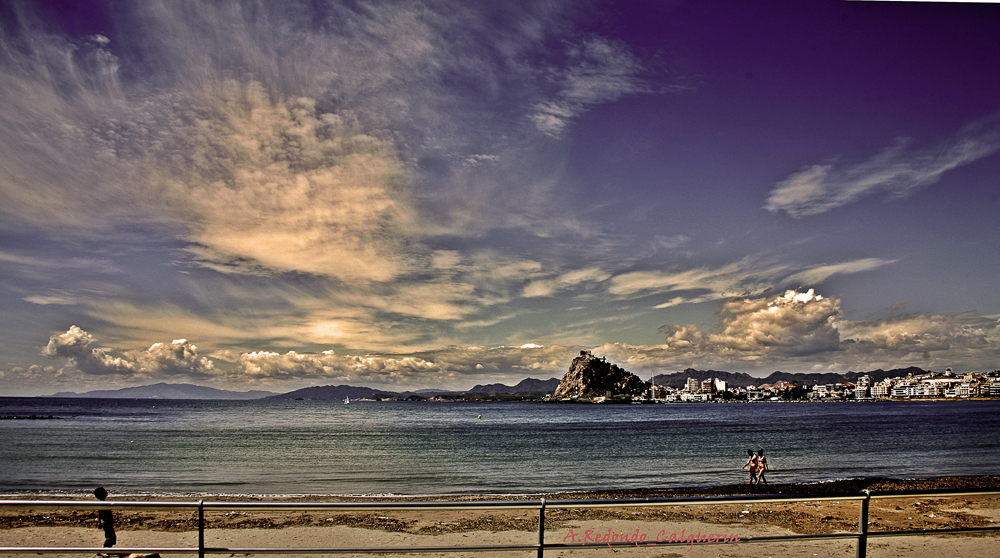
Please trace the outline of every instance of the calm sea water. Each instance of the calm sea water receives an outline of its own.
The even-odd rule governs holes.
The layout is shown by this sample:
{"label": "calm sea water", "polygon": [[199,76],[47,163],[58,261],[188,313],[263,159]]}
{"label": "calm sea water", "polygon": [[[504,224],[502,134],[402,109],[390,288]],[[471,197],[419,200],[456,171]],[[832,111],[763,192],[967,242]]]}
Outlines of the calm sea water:
{"label": "calm sea water", "polygon": [[903,478],[1000,473],[1000,402],[885,402],[881,403],[594,405],[520,403],[353,402],[279,401],[183,401],[37,398],[0,398],[0,415],[54,415],[60,420],[0,420],[0,493],[73,493],[104,485],[116,494],[379,494],[534,493],[635,488],[706,486],[745,482],[747,474],[740,470],[747,448],[765,449],[771,469],[769,482],[814,482],[872,476]]}

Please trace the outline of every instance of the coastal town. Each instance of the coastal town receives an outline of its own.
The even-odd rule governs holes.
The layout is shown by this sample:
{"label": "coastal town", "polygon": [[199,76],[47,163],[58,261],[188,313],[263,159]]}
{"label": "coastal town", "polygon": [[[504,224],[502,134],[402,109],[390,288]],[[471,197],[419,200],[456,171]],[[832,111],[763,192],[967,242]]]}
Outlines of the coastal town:
{"label": "coastal town", "polygon": [[733,385],[718,376],[728,373],[715,373],[713,377],[691,377],[698,371],[692,371],[682,386],[677,384],[657,383],[655,375],[648,382],[585,349],[573,361],[554,392],[543,399],[550,402],[643,403],[739,401],[866,401],[928,399],[952,400],[1000,397],[1000,370],[984,373],[955,374],[950,367],[941,373],[912,368],[904,375],[894,376],[881,370],[867,374],[849,376],[853,380],[828,383],[799,381],[810,376],[753,385]]}
{"label": "coastal town", "polygon": [[700,380],[689,378],[686,385],[680,389],[664,386],[652,386],[649,398],[654,401],[673,402],[700,401],[843,401],[847,400],[866,401],[912,399],[960,399],[1000,397],[1000,370],[984,373],[955,374],[949,367],[944,373],[930,372],[916,376],[896,377],[875,381],[868,375],[862,376],[855,382],[809,385],[781,381],[771,384],[742,387],[728,387],[726,381],[716,379]]}

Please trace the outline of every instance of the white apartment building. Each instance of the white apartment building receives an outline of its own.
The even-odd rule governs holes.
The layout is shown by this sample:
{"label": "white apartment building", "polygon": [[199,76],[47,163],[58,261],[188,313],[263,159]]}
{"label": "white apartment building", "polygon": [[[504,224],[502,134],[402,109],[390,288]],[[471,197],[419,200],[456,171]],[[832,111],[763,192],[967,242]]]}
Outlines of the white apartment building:
{"label": "white apartment building", "polygon": [[888,383],[880,382],[871,386],[870,391],[870,395],[874,398],[887,397],[890,395],[891,387]]}

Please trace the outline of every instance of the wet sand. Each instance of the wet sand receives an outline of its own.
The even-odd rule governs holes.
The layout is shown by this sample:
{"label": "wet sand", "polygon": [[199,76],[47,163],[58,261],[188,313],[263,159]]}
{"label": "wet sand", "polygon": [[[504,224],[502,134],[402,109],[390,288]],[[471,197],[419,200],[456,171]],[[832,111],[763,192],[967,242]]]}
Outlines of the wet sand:
{"label": "wet sand", "polygon": [[[775,543],[748,542],[755,537],[800,534],[857,532],[860,504],[857,500],[826,500],[673,506],[634,506],[611,508],[559,508],[559,502],[598,498],[666,498],[692,496],[775,495],[804,494],[819,497],[869,491],[899,490],[1000,488],[1000,476],[911,480],[867,479],[803,485],[727,486],[699,489],[621,491],[546,495],[545,531],[547,544],[564,543],[567,547],[546,550],[546,556],[592,556],[597,552],[629,553],[639,558],[662,558],[672,556],[854,556],[857,543],[853,539]],[[258,548],[425,546],[537,544],[538,510],[395,510],[243,511],[210,510],[205,513],[207,546],[234,549]],[[869,515],[869,532],[930,528],[990,526],[1000,524],[1000,496],[922,497],[873,499]],[[0,546],[99,546],[104,539],[91,510],[0,510]],[[197,545],[197,516],[190,510],[163,510],[116,510],[118,548],[188,547]],[[1000,534],[915,536],[869,539],[869,557],[922,556],[936,554],[1000,555]],[[463,501],[536,499],[541,496],[468,496],[443,498],[311,497],[294,498],[240,497],[237,501],[420,501]],[[686,544],[677,546],[663,545],[673,536],[686,541],[692,535],[740,541],[720,545]],[[436,553],[445,556],[526,556],[536,551],[523,550],[514,552]],[[602,539],[604,535],[635,538],[632,546],[608,548]],[[4,551],[0,556],[18,555]]]}

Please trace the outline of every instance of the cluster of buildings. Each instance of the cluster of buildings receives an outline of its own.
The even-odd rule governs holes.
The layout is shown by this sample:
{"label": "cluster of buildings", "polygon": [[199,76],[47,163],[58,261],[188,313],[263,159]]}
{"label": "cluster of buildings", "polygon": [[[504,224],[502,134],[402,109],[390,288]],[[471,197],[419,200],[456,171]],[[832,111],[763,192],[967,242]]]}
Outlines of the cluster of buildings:
{"label": "cluster of buildings", "polygon": [[930,372],[916,376],[896,377],[876,381],[867,375],[859,377],[856,382],[809,385],[802,385],[792,382],[779,382],[769,385],[727,388],[726,382],[718,379],[700,380],[688,378],[685,386],[679,389],[663,386],[654,386],[652,398],[659,401],[702,401],[725,400],[773,401],[786,400],[873,400],[926,398],[941,399],[1000,397],[1000,370],[986,373],[969,373],[956,376],[949,367],[944,373]]}

